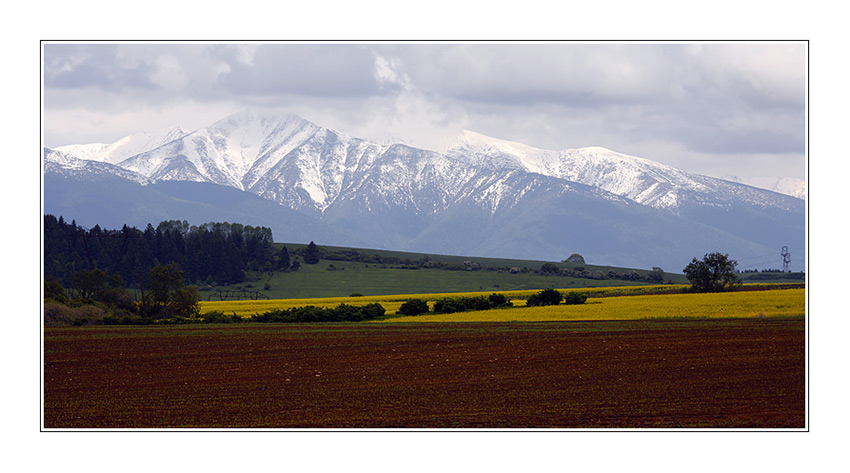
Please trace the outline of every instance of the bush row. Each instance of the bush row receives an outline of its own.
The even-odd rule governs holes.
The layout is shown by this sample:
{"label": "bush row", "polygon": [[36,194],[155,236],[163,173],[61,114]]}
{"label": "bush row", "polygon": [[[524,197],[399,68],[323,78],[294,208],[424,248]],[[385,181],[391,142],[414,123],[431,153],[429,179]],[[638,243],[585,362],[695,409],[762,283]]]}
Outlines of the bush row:
{"label": "bush row", "polygon": [[582,304],[586,301],[587,297],[585,294],[574,292],[569,292],[564,295],[559,292],[559,291],[549,288],[528,297],[526,304],[528,306],[535,306],[558,305],[563,301],[566,304]]}
{"label": "bush row", "polygon": [[[486,310],[514,306],[504,294],[493,293],[489,296],[464,296],[440,299],[434,303],[433,313],[441,313],[445,314],[458,312]],[[566,304],[582,304],[587,300],[587,295],[575,292],[569,292],[562,294],[558,291],[550,288],[541,291],[528,297],[526,305],[531,307],[535,306],[556,305],[562,302]],[[421,299],[409,299],[400,306],[397,314],[406,315],[418,315],[431,312],[427,302]]]}
{"label": "bush row", "polygon": [[[512,303],[502,294],[494,293],[487,297],[483,296],[464,296],[448,298],[442,298],[434,303],[433,313],[450,313],[480,310],[487,310],[504,307],[511,307]],[[399,307],[398,313],[404,315],[418,315],[431,312],[427,302],[421,299],[409,299]]]}
{"label": "bush row", "polygon": [[479,296],[472,296],[474,297],[465,296],[450,298],[444,298],[435,302],[433,311],[436,313],[450,313],[479,310],[488,310],[503,307],[509,307],[513,305],[504,295],[493,293],[489,297]]}
{"label": "bush row", "polygon": [[53,301],[46,301],[44,305],[44,326],[74,326],[97,325],[121,325],[184,324],[235,323],[245,321],[240,317],[234,314],[228,315],[218,311],[214,311],[197,316],[176,316],[168,318],[157,318],[111,307],[96,301],[75,306],[71,306]]}
{"label": "bush row", "polygon": [[260,314],[256,314],[250,318],[250,321],[259,322],[282,322],[286,323],[301,322],[327,322],[358,321],[374,319],[385,315],[385,309],[379,303],[371,303],[363,306],[354,306],[346,304],[341,304],[334,308],[324,308],[311,305],[286,309],[277,309]]}
{"label": "bush row", "polygon": [[76,326],[102,324],[104,319],[110,315],[102,305],[93,302],[72,307],[55,301],[46,301],[44,305],[44,322],[45,326]]}

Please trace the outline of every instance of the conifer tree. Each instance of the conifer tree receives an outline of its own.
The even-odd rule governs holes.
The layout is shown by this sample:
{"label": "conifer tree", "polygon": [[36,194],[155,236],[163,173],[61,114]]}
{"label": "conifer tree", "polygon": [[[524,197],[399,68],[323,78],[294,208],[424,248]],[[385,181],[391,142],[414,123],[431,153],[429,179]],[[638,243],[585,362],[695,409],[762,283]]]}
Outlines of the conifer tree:
{"label": "conifer tree", "polygon": [[319,262],[320,258],[318,247],[316,245],[312,240],[305,250],[304,255],[304,262],[307,264],[316,264]]}

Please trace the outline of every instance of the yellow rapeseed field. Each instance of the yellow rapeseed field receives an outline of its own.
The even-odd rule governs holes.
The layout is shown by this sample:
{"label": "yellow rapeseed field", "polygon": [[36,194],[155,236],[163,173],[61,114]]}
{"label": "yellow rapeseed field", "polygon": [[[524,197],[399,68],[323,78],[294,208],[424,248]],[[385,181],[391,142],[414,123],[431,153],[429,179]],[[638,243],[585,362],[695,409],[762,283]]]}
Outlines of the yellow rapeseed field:
{"label": "yellow rapeseed field", "polygon": [[[747,317],[797,315],[805,315],[805,289],[790,289],[702,294],[667,294],[595,297],[591,295],[641,293],[671,286],[604,288],[588,288],[577,290],[591,296],[585,304],[526,308],[524,298],[539,291],[535,290],[511,291],[499,291],[514,302],[514,308],[449,314],[430,314],[415,316],[390,318],[381,322],[445,322],[478,321],[487,322],[512,321],[614,320],[677,317]],[[376,302],[384,307],[388,315],[395,314],[403,302],[411,298],[418,298],[433,302],[442,298],[451,297],[487,295],[491,292],[397,295],[303,299],[224,301],[201,301],[201,312],[220,311],[226,314],[235,314],[245,317],[273,310],[312,305],[320,307],[335,307],[342,303],[358,306]],[[560,292],[575,291],[575,289],[564,289]]]}
{"label": "yellow rapeseed field", "polygon": [[219,311],[227,315],[234,314],[244,317],[249,317],[255,314],[261,314],[276,309],[286,309],[311,305],[313,306],[329,308],[338,306],[342,303],[356,306],[360,306],[375,302],[380,303],[388,313],[394,313],[406,299],[400,300],[394,300],[399,296],[375,296],[371,297],[344,297],[330,298],[296,299],[252,300],[226,301],[200,301],[201,313],[205,313],[213,311]]}
{"label": "yellow rapeseed field", "polygon": [[[488,292],[444,293],[390,295],[350,297],[313,298],[291,299],[255,300],[221,301],[200,301],[201,313],[219,311],[227,315],[234,314],[245,317],[276,309],[284,309],[311,305],[319,307],[331,308],[343,303],[358,306],[374,303],[380,303],[390,315],[395,313],[406,300],[414,298],[422,299],[432,303],[437,300],[450,297],[489,295],[494,291]],[[505,291],[499,292],[512,299],[524,297],[540,291],[538,290],[523,290],[521,291]],[[595,288],[582,291],[587,293],[598,290],[603,290],[611,288]]]}
{"label": "yellow rapeseed field", "polygon": [[666,294],[591,298],[583,305],[564,305],[537,307],[526,307],[522,306],[506,309],[445,314],[432,314],[395,318],[385,321],[398,322],[486,322],[519,321],[523,322],[585,320],[616,320],[679,317],[767,317],[805,314],[805,289],[800,289],[776,290],[699,294]]}

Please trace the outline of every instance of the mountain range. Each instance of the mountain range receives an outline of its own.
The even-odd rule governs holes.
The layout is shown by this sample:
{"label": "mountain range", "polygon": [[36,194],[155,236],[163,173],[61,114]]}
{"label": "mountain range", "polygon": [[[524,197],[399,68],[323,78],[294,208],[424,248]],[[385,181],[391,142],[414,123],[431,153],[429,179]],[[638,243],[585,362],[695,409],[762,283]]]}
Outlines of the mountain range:
{"label": "mountain range", "polygon": [[677,273],[693,258],[718,250],[743,263],[776,254],[774,267],[781,267],[780,248],[787,245],[795,256],[794,266],[801,270],[805,245],[805,201],[799,198],[730,181],[690,173],[646,159],[626,155],[599,147],[549,151],[466,131],[443,153],[397,144],[379,144],[322,127],[294,115],[278,116],[244,111],[228,116],[205,128],[189,131],[179,128],[135,134],[111,144],[83,144],[44,149],[44,211],[87,226],[139,226],[175,218],[197,224],[214,220],[271,227],[276,241],[392,249],[417,252],[557,261],[580,252],[589,263],[645,268],[658,266]]}

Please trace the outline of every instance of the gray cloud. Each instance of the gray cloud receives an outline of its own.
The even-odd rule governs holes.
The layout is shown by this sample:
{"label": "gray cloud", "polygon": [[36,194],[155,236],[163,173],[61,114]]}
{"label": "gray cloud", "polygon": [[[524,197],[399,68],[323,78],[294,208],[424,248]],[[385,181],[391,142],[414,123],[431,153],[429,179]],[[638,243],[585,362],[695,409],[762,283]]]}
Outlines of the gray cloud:
{"label": "gray cloud", "polygon": [[123,61],[118,53],[119,49],[118,45],[100,44],[46,44],[44,50],[44,79],[45,87],[51,89],[73,89],[98,88],[109,91],[124,90],[136,88],[149,89],[156,87],[149,79],[154,67],[143,61]]}
{"label": "gray cloud", "polygon": [[249,53],[241,52],[233,46],[226,45],[214,49],[211,55],[226,62],[228,70],[219,75],[218,80],[224,92],[239,96],[278,96],[301,95],[325,97],[360,97],[381,94],[381,88],[374,74],[374,57],[368,49],[359,45],[307,45],[259,45]]}
{"label": "gray cloud", "polygon": [[[721,155],[734,156],[739,167],[753,163],[749,171],[737,170],[738,175],[767,173],[797,167],[805,150],[806,45],[783,43],[697,44],[596,44],[523,42],[516,44],[479,43],[463,44],[297,44],[293,43],[199,44],[46,44],[44,50],[45,140],[110,132],[101,142],[162,123],[172,125],[186,117],[194,121],[183,126],[205,126],[220,118],[220,114],[245,108],[268,107],[298,113],[318,123],[362,136],[404,138],[411,144],[436,147],[444,135],[467,129],[552,150],[597,145],[702,172],[720,167]],[[761,166],[766,157],[789,164],[766,169]]]}

